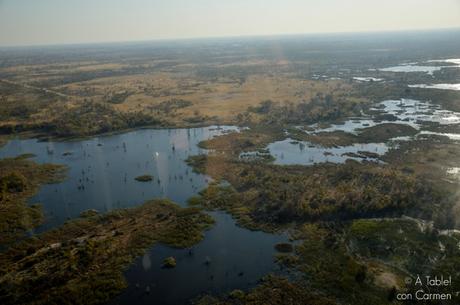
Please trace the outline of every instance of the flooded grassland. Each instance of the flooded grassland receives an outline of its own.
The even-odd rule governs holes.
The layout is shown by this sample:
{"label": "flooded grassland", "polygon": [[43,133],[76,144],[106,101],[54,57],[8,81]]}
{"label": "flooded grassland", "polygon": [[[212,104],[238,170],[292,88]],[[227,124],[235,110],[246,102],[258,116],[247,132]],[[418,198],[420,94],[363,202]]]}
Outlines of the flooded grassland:
{"label": "flooded grassland", "polygon": [[[52,57],[53,65],[17,65],[14,56],[7,57],[0,67],[0,139],[6,139],[0,149],[1,214],[0,223],[0,303],[5,304],[188,304],[355,304],[396,304],[398,293],[412,294],[417,275],[452,275],[452,285],[434,290],[455,295],[460,289],[459,230],[460,94],[455,85],[460,81],[458,51],[438,50],[429,44],[406,51],[406,40],[396,50],[372,51],[345,45],[331,53],[322,43],[286,40],[286,59],[272,56],[272,44],[261,41],[249,56],[230,43],[216,49],[191,45],[187,52],[197,52],[189,58],[182,52],[166,52],[164,48],[104,52],[105,64],[95,64],[82,58]],[[137,60],[119,62],[125,51],[135,52]],[[180,129],[135,129],[154,126]]]}

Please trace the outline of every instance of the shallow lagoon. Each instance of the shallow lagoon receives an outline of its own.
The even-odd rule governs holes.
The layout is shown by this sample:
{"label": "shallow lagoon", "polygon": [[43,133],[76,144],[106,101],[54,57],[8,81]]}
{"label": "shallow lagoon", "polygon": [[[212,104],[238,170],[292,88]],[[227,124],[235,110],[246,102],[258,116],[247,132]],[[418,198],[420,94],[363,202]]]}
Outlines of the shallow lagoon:
{"label": "shallow lagoon", "polygon": [[308,133],[330,132],[341,131],[350,133],[355,134],[359,133],[359,130],[364,128],[371,127],[378,125],[379,123],[370,118],[352,118],[341,123],[335,124],[331,124],[327,127],[323,128],[320,127],[316,124],[308,126],[311,129],[313,129],[313,132],[309,132],[308,130],[304,130]]}
{"label": "shallow lagoon", "polygon": [[380,162],[376,157],[363,156],[362,152],[370,152],[379,156],[384,154],[390,149],[387,145],[383,143],[357,144],[340,147],[325,148],[318,145],[314,145],[308,142],[299,142],[288,139],[276,142],[269,145],[268,149],[271,155],[275,157],[275,164],[284,165],[300,164],[305,165],[310,165],[329,162],[334,163],[344,163],[346,160],[351,159],[359,161],[365,160],[369,161]]}
{"label": "shallow lagoon", "polygon": [[439,71],[444,67],[436,66],[423,66],[407,64],[408,65],[403,65],[395,66],[384,68],[379,69],[379,71],[388,72],[404,73],[415,72],[421,72],[426,73],[430,75],[433,75],[435,71]]}
{"label": "shallow lagoon", "polygon": [[424,123],[436,123],[444,125],[460,124],[460,113],[443,109],[439,106],[432,103],[409,99],[401,99],[399,100],[388,100],[377,103],[375,107],[370,109],[375,113],[383,115],[392,115],[394,119],[390,120],[386,119],[381,120],[370,115],[364,115],[361,117],[351,118],[343,122],[335,124],[331,124],[323,129],[316,124],[308,126],[304,132],[312,133],[342,131],[354,134],[359,134],[362,129],[375,126],[386,123],[402,124],[411,126],[416,129],[420,129]]}
{"label": "shallow lagoon", "polygon": [[360,82],[380,82],[385,80],[381,78],[369,77],[353,77],[353,80]]}
{"label": "shallow lagoon", "polygon": [[[212,212],[211,214],[217,221],[216,225],[206,233],[203,241],[191,249],[173,249],[160,245],[154,247],[145,255],[139,258],[126,274],[130,286],[110,304],[131,304],[135,299],[135,304],[183,304],[200,294],[210,293],[219,294],[232,291],[234,289],[244,289],[255,286],[260,279],[270,271],[279,271],[277,266],[273,264],[273,248],[276,243],[286,242],[287,237],[259,232],[251,232],[236,225],[232,217],[222,212]],[[162,269],[163,258],[174,256],[177,262],[176,269]]]}
{"label": "shallow lagoon", "polygon": [[428,102],[424,102],[410,99],[401,99],[399,100],[389,100],[381,102],[378,109],[384,113],[393,115],[397,118],[396,123],[408,124],[418,129],[424,123],[436,123],[443,125],[460,124],[460,113],[443,109],[438,105],[434,105]]}
{"label": "shallow lagoon", "polygon": [[409,85],[410,88],[415,88],[432,89],[445,90],[449,90],[460,91],[460,84],[429,84],[431,85],[425,84],[417,84],[413,85]]}
{"label": "shallow lagoon", "polygon": [[[11,140],[0,151],[0,158],[11,157],[26,153],[32,153],[37,156],[32,159],[40,163],[47,162],[67,165],[69,169],[66,180],[58,184],[43,186],[31,202],[41,202],[46,216],[46,223],[36,231],[40,232],[55,227],[89,209],[95,209],[102,212],[139,205],[147,200],[157,198],[169,198],[185,207],[187,199],[196,194],[207,185],[211,178],[196,173],[184,162],[189,156],[207,152],[197,147],[199,142],[227,132],[238,132],[238,127],[207,127],[191,129],[141,130],[116,135],[92,138],[87,140],[68,142],[39,142],[35,140]],[[277,243],[286,242],[288,236],[255,232],[238,227],[235,222],[229,215],[219,212],[211,212],[217,224],[205,234],[205,239],[193,248],[191,257],[188,249],[173,249],[157,244],[143,257],[136,260],[126,273],[129,287],[113,304],[150,304],[154,303],[165,304],[181,303],[203,292],[226,292],[235,289],[244,289],[254,284],[262,277],[278,268],[274,261],[274,247]],[[177,268],[170,270],[161,269],[163,259],[169,256],[177,256]],[[155,179],[150,182],[138,182],[133,178],[145,174],[152,175]],[[204,263],[207,256],[211,262],[208,267]]]}
{"label": "shallow lagoon", "polygon": [[375,126],[386,123],[391,123],[408,125],[416,129],[420,129],[426,123],[436,123],[442,125],[447,125],[460,124],[460,113],[443,109],[439,106],[432,103],[409,99],[401,99],[399,100],[388,100],[380,102],[371,110],[379,114],[386,115],[392,115],[394,119],[390,120],[381,120],[370,115],[359,118],[351,118],[341,123],[331,125],[325,128],[319,128],[317,124],[309,126],[309,129],[313,129],[313,133],[324,132],[343,131],[355,134],[358,134],[362,129]]}
{"label": "shallow lagoon", "polygon": [[[388,72],[404,73],[417,72],[428,73],[426,74],[433,75],[435,71],[439,71],[445,68],[460,68],[460,59],[452,59],[429,60],[424,63],[408,63],[390,67],[378,69],[379,71]],[[435,66],[429,65],[431,63],[446,63],[450,65]]]}
{"label": "shallow lagoon", "polygon": [[[82,212],[89,209],[95,209],[102,213],[118,208],[124,208],[140,204],[149,199],[158,198],[167,198],[184,205],[186,200],[207,185],[208,177],[194,173],[184,161],[188,156],[203,153],[197,146],[200,141],[237,129],[233,127],[218,128],[209,126],[209,128],[185,129],[141,130],[112,136],[100,137],[80,141],[52,142],[40,142],[34,139],[9,141],[0,151],[0,158],[13,157],[20,154],[31,153],[37,156],[33,160],[42,163],[66,164],[69,169],[66,180],[59,184],[45,185],[31,201],[42,203],[48,220],[41,230],[45,230],[61,224],[69,218],[77,217]],[[145,174],[153,175],[154,181],[146,183],[138,182],[133,178]]]}
{"label": "shallow lagoon", "polygon": [[[341,131],[357,135],[365,128],[377,126],[384,123],[405,124],[420,131],[415,137],[408,136],[391,138],[387,143],[363,143],[329,148],[314,144],[305,141],[301,142],[287,139],[269,144],[266,149],[269,153],[259,154],[263,157],[270,155],[275,158],[274,164],[285,165],[299,164],[304,165],[310,165],[329,162],[334,163],[343,163],[347,160],[381,162],[378,157],[384,155],[391,149],[398,146],[398,142],[411,140],[425,134],[445,136],[453,140],[460,140],[460,134],[431,132],[423,130],[424,124],[434,124],[447,125],[460,124],[460,113],[444,110],[440,106],[425,102],[409,99],[402,99],[398,100],[387,100],[379,103],[371,110],[377,114],[393,116],[393,120],[381,120],[371,115],[365,115],[349,119],[343,122],[324,127],[320,127],[316,124],[305,127],[297,127],[306,133],[313,134]],[[256,153],[242,155],[243,158],[251,159],[258,156]]]}

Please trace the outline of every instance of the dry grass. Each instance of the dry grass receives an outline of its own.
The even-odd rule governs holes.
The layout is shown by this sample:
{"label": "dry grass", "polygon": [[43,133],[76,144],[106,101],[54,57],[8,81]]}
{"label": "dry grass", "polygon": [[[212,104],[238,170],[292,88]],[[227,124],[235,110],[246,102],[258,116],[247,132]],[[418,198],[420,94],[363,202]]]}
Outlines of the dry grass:
{"label": "dry grass", "polygon": [[[287,102],[296,103],[304,100],[308,100],[319,92],[329,92],[341,85],[336,82],[318,82],[282,77],[254,76],[249,78],[242,86],[237,83],[222,82],[224,81],[211,84],[203,84],[193,90],[181,90],[180,85],[177,81],[170,80],[169,84],[171,87],[172,96],[179,97],[192,102],[193,106],[183,110],[178,115],[183,117],[192,116],[197,110],[203,115],[211,116],[216,116],[225,121],[231,120],[238,114],[246,111],[248,107],[257,105],[264,100],[271,100],[281,102]],[[165,96],[153,97],[142,95],[133,95],[124,103],[116,107],[122,111],[129,111],[141,109],[161,102],[165,100]]]}
{"label": "dry grass", "polygon": [[[281,103],[298,103],[309,100],[319,94],[327,94],[344,95],[352,89],[352,85],[341,80],[319,81],[298,78],[288,71],[288,65],[281,62],[272,63],[261,60],[248,60],[210,65],[210,69],[224,69],[230,67],[250,68],[255,67],[274,67],[280,71],[273,73],[262,72],[250,73],[243,80],[235,76],[207,78],[196,74],[195,69],[203,67],[193,63],[179,63],[172,69],[155,69],[151,67],[168,61],[155,60],[137,64],[135,68],[127,63],[87,62],[71,62],[67,64],[35,65],[25,65],[0,69],[0,73],[7,73],[10,88],[0,94],[12,104],[23,105],[31,109],[37,103],[41,106],[36,108],[25,118],[6,116],[0,121],[1,125],[16,124],[36,124],[45,123],[59,117],[59,113],[70,111],[86,99],[96,103],[108,103],[121,113],[141,112],[154,116],[159,116],[170,125],[189,125],[190,118],[202,118],[203,123],[237,123],[237,116],[247,111],[248,107],[255,106],[266,99]],[[189,106],[167,113],[158,112],[157,105],[173,99],[180,99],[193,103]],[[114,103],[112,98],[121,92],[122,97]],[[257,122],[257,115],[253,114],[253,119]],[[149,72],[140,72],[150,68]]]}

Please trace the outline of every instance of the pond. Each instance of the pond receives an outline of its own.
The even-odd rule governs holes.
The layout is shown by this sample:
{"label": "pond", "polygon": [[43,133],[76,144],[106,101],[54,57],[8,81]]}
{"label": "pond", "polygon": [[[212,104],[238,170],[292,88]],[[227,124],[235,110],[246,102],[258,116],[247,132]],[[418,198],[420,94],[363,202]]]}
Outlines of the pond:
{"label": "pond", "polygon": [[371,118],[367,118],[361,117],[363,118],[351,118],[343,122],[335,124],[331,124],[323,128],[318,126],[318,124],[314,124],[307,127],[313,130],[312,132],[305,130],[305,132],[310,133],[329,132],[342,131],[354,134],[358,134],[360,129],[371,127],[375,126],[379,124]]}
{"label": "pond", "polygon": [[360,161],[366,160],[367,161],[380,162],[378,156],[384,155],[390,148],[385,144],[381,143],[357,144],[346,146],[326,148],[319,145],[314,145],[308,142],[297,142],[287,138],[286,140],[275,142],[267,146],[270,153],[275,159],[275,164],[284,165],[291,165],[295,164],[310,165],[329,162],[334,163],[343,163],[349,159]]}
{"label": "pond", "polygon": [[[387,100],[377,103],[375,107],[370,109],[374,112],[374,115],[364,115],[360,117],[351,118],[343,122],[335,124],[331,124],[326,127],[322,128],[316,124],[308,126],[304,132],[311,133],[342,131],[354,134],[359,134],[363,129],[380,125],[386,123],[390,123],[408,125],[416,129],[421,129],[424,124],[454,125],[460,123],[460,113],[443,109],[439,105],[435,105],[429,102],[421,101],[410,99],[401,99],[397,100]],[[385,118],[388,114],[391,118]],[[379,119],[381,115],[385,119]]]}
{"label": "pond", "polygon": [[360,82],[380,82],[385,80],[381,78],[369,77],[353,77],[354,80]]}
{"label": "pond", "polygon": [[[61,183],[43,186],[31,202],[39,202],[43,205],[46,215],[46,222],[39,230],[46,230],[61,224],[68,219],[77,217],[82,212],[89,209],[95,209],[102,213],[117,208],[124,208],[140,204],[149,199],[161,197],[170,199],[184,205],[186,200],[207,185],[208,177],[194,173],[184,161],[188,156],[203,153],[197,146],[199,142],[226,132],[237,131],[236,127],[207,127],[209,128],[185,129],[141,130],[112,136],[100,137],[79,141],[53,142],[40,142],[34,139],[9,141],[0,151],[0,158],[15,156],[29,152],[37,156],[32,159],[40,163],[66,164],[69,168],[67,179]],[[144,174],[152,175],[154,179],[148,183],[137,182],[135,178]]]}
{"label": "pond", "polygon": [[[460,68],[460,59],[455,58],[451,59],[444,59],[430,60],[420,63],[406,63],[395,66],[377,69],[380,71],[389,72],[404,73],[415,72],[419,72],[426,73],[430,75],[434,75],[434,72],[439,71],[445,68]],[[430,65],[434,63],[435,64],[446,64],[444,65]]]}
{"label": "pond", "polygon": [[[417,134],[413,136],[400,136],[389,139],[386,143],[358,143],[344,146],[326,147],[306,141],[295,141],[289,138],[271,143],[261,152],[246,152],[240,155],[241,159],[249,161],[263,158],[268,159],[274,157],[274,164],[283,165],[312,165],[320,163],[343,163],[349,160],[377,162],[381,163],[380,158],[390,150],[398,147],[398,142],[415,140],[421,135],[433,135],[444,136],[454,140],[460,140],[460,134],[431,132],[423,130],[424,126],[433,124],[446,125],[460,124],[460,113],[443,109],[438,105],[427,102],[410,99],[401,99],[397,100],[386,100],[376,104],[372,109],[373,115],[364,114],[360,117],[354,117],[339,123],[329,124],[322,126],[315,124],[307,126],[297,126],[298,129],[308,134],[319,135],[326,133],[341,131],[359,136],[363,129],[390,123],[408,125],[418,130]],[[289,132],[285,135],[289,137]]]}
{"label": "pond", "polygon": [[426,73],[430,75],[433,75],[435,71],[439,71],[444,67],[438,66],[430,66],[406,64],[407,65],[401,65],[384,68],[378,69],[379,71],[386,72],[406,73],[413,72],[421,72]]}
{"label": "pond", "polygon": [[[197,147],[198,142],[229,132],[238,132],[238,128],[229,126],[186,129],[140,130],[127,133],[69,142],[42,142],[32,139],[9,141],[0,151],[0,158],[11,157],[26,153],[35,154],[34,160],[40,163],[66,164],[69,168],[66,180],[57,184],[42,186],[38,194],[29,201],[42,203],[47,221],[36,232],[41,232],[57,226],[89,209],[95,209],[102,213],[115,209],[135,206],[153,198],[168,198],[185,207],[188,198],[196,194],[208,184],[211,178],[196,173],[184,162],[189,156],[207,152]],[[126,273],[129,287],[115,302],[119,304],[153,304],[171,304],[180,303],[205,291],[222,292],[246,288],[254,284],[266,274],[278,270],[274,258],[274,246],[278,243],[287,241],[287,236],[255,232],[238,227],[235,222],[229,215],[218,212],[211,212],[217,224],[206,233],[204,240],[193,248],[191,257],[188,250],[174,249],[159,245],[154,246],[144,257],[138,259]],[[177,256],[178,265],[176,269],[168,270],[161,269],[163,259],[169,256]],[[153,181],[139,182],[134,179],[142,175],[153,175]],[[204,265],[206,257],[212,260],[208,267]]]}
{"label": "pond", "polygon": [[[408,125],[416,129],[420,129],[425,124],[430,124],[434,123],[442,125],[452,125],[460,123],[460,113],[442,109],[439,105],[435,105],[429,102],[421,101],[410,99],[400,99],[396,100],[386,100],[378,103],[371,109],[374,115],[366,115],[364,113],[362,117],[354,117],[339,123],[331,124],[325,127],[319,127],[317,123],[306,127],[304,132],[312,133],[342,131],[354,134],[359,134],[363,129],[380,125],[386,123],[390,123]],[[379,119],[381,115],[385,119]]]}
{"label": "pond", "polygon": [[451,125],[460,123],[460,113],[443,109],[439,105],[435,105],[429,102],[410,99],[401,99],[399,100],[388,100],[381,102],[376,110],[378,110],[385,114],[389,114],[396,117],[396,123],[407,124],[419,129],[423,123],[436,123],[442,125]]}
{"label": "pond", "polygon": [[416,88],[429,89],[448,90],[460,91],[460,84],[449,84],[444,83],[440,84],[421,84],[409,85],[410,88]]}
{"label": "pond", "polygon": [[[217,221],[215,226],[207,232],[203,241],[191,249],[172,249],[161,245],[154,247],[145,255],[137,260],[126,274],[130,286],[110,304],[131,304],[134,300],[137,305],[150,304],[183,304],[200,294],[210,293],[219,294],[231,291],[235,289],[244,289],[255,286],[260,279],[269,272],[278,271],[278,267],[273,264],[273,248],[277,243],[286,242],[286,236],[269,234],[261,232],[251,232],[235,225],[234,218],[222,212],[212,212],[211,214]],[[176,269],[162,269],[163,259],[170,256],[175,256],[177,263]]]}

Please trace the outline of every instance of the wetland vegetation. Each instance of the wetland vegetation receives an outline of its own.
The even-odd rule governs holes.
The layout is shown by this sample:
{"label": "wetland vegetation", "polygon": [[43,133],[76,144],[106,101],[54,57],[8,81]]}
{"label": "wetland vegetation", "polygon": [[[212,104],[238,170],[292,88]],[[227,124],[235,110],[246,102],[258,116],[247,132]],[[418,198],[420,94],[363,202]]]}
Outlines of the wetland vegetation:
{"label": "wetland vegetation", "polygon": [[28,204],[28,199],[34,195],[42,184],[57,182],[64,178],[65,167],[52,164],[38,164],[30,160],[31,155],[21,155],[14,158],[0,160],[0,246],[1,247],[11,244],[22,238],[28,231],[33,229],[42,223],[44,219],[41,208],[38,204]]}
{"label": "wetland vegetation", "polygon": [[[455,295],[460,289],[459,231],[460,227],[460,92],[413,85],[460,83],[460,70],[456,62],[443,60],[459,58],[460,40],[447,33],[407,33],[383,44],[388,34],[320,38],[299,36],[276,38],[284,54],[273,52],[271,39],[261,38],[169,44],[165,42],[118,45],[78,46],[80,52],[69,52],[68,47],[0,51],[0,152],[5,151],[0,166],[0,304],[125,304],[136,301],[147,302],[214,304],[403,304],[397,300],[398,293],[414,293],[416,276],[452,276],[452,285],[434,290]],[[176,288],[191,297],[180,301],[160,283],[192,276],[195,280]],[[242,268],[229,258],[218,260],[228,254],[242,255],[255,266]],[[129,273],[137,268],[160,274],[153,280],[143,273]],[[220,215],[217,211],[231,215],[240,228]],[[222,239],[239,251],[235,253],[221,243]],[[125,131],[147,127],[155,130]],[[459,304],[455,299],[441,304]]]}
{"label": "wetland vegetation", "polygon": [[[131,209],[117,210],[105,215],[98,215],[70,221],[59,228],[22,241],[0,254],[1,267],[0,274],[0,299],[3,304],[99,304],[109,300],[127,286],[122,273],[135,257],[140,255],[156,241],[175,247],[189,247],[203,239],[203,231],[214,223],[211,217],[194,208],[182,209],[168,200],[155,200]],[[167,266],[173,266],[170,258]]]}
{"label": "wetland vegetation", "polygon": [[148,182],[153,181],[154,177],[150,175],[143,175],[136,177],[135,180],[141,182]]}

